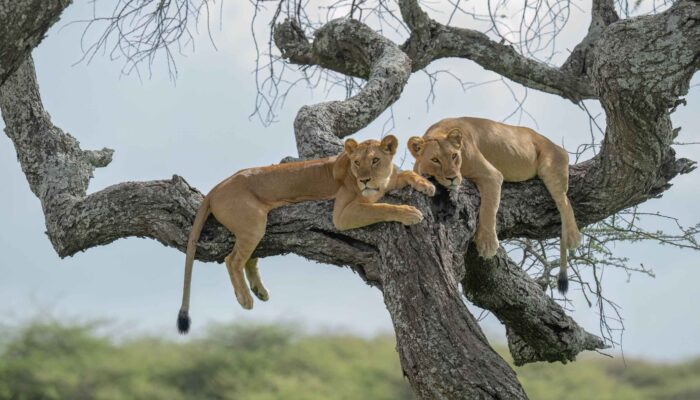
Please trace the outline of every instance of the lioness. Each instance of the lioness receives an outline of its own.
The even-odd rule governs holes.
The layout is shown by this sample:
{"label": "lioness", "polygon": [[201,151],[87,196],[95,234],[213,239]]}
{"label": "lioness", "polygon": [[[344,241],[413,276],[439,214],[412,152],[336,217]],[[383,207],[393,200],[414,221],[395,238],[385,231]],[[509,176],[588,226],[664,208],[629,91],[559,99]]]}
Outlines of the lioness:
{"label": "lioness", "polygon": [[428,180],[410,171],[397,171],[391,162],[399,144],[395,136],[389,135],[381,141],[369,140],[359,143],[349,138],[344,144],[344,150],[340,155],[322,159],[297,162],[241,170],[214,187],[204,199],[197,212],[187,244],[183,298],[177,324],[180,334],[189,331],[190,319],[188,314],[192,269],[197,242],[204,224],[210,213],[234,235],[236,240],[233,250],[224,260],[238,301],[244,309],[252,309],[253,301],[243,275],[244,270],[254,294],[262,301],[268,300],[269,294],[260,277],[257,265],[257,258],[250,257],[264,235],[270,210],[288,204],[308,200],[334,199],[333,222],[337,230],[347,230],[385,221],[395,221],[407,225],[418,223],[423,219],[422,213],[413,206],[376,203],[386,192],[410,185],[417,190],[431,196],[435,194],[435,188]]}
{"label": "lioness", "polygon": [[463,117],[444,119],[431,126],[422,137],[411,137],[408,142],[409,150],[416,160],[414,167],[415,173],[433,176],[442,185],[451,190],[459,186],[462,177],[472,180],[479,190],[481,197],[478,226],[474,238],[480,256],[487,258],[494,256],[499,246],[496,230],[496,216],[500,201],[501,182],[519,182],[538,176],[543,182],[554,200],[561,217],[562,227],[560,253],[560,269],[558,279],[558,290],[564,294],[568,289],[566,250],[579,247],[581,238],[567,194],[568,188],[568,155],[566,151],[532,129],[500,123],[486,119]]}

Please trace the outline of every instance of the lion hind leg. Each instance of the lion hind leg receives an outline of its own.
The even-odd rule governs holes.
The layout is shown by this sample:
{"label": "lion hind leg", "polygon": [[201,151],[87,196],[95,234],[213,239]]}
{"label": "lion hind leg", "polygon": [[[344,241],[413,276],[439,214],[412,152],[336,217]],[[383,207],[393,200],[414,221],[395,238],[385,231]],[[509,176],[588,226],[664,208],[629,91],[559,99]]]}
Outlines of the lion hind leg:
{"label": "lion hind leg", "polygon": [[246,260],[244,257],[239,254],[238,244],[236,244],[233,251],[225,258],[225,262],[234,291],[237,300],[244,309],[252,309],[253,305],[253,299],[251,295],[243,273]]}
{"label": "lion hind leg", "polygon": [[258,244],[264,235],[267,223],[267,210],[255,207],[248,207],[244,208],[238,207],[215,215],[216,218],[233,233],[236,238],[236,242],[232,251],[225,259],[226,265],[237,300],[244,309],[252,309],[253,305],[253,300],[248,285],[244,276],[244,272],[251,257]]}
{"label": "lion hind leg", "polygon": [[562,227],[561,230],[560,253],[560,267],[557,284],[558,289],[560,293],[565,294],[568,289],[568,276],[567,269],[568,265],[567,254],[567,249],[575,249],[580,245],[581,239],[581,235],[577,226],[573,209],[567,195],[568,189],[568,156],[563,149],[557,148],[553,152],[544,156],[539,164],[538,174],[547,188],[556,205],[560,215]]}
{"label": "lion hind leg", "polygon": [[563,149],[557,148],[552,154],[545,155],[541,161],[538,170],[538,175],[545,185],[555,203],[560,215],[562,227],[562,241],[566,249],[576,249],[580,244],[581,240],[581,236],[577,226],[573,209],[567,195],[568,189],[568,156]]}
{"label": "lion hind leg", "polygon": [[249,283],[252,291],[255,296],[262,301],[266,301],[269,300],[269,292],[265,286],[260,276],[258,265],[258,258],[250,258],[245,265],[245,273]]}

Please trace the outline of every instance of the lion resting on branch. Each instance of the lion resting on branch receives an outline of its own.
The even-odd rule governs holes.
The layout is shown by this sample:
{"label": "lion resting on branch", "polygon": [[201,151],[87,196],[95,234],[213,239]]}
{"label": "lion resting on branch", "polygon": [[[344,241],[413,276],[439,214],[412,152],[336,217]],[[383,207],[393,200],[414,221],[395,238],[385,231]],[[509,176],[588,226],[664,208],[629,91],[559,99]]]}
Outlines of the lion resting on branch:
{"label": "lion resting on branch", "polygon": [[410,185],[421,192],[431,196],[435,194],[435,187],[423,177],[411,171],[398,171],[391,162],[399,144],[395,136],[389,135],[381,141],[369,140],[359,143],[349,138],[345,143],[343,153],[337,156],[315,160],[302,161],[241,170],[214,187],[204,199],[196,215],[187,244],[183,301],[178,317],[178,330],[182,333],[189,331],[190,319],[188,314],[192,269],[197,241],[207,217],[211,214],[235,236],[236,240],[233,250],[224,260],[238,301],[244,309],[252,309],[253,300],[244,277],[244,270],[253,293],[262,301],[268,300],[269,295],[260,277],[256,258],[250,258],[265,233],[268,213],[273,209],[287,204],[309,200],[335,199],[333,213],[333,223],[338,230],[346,230],[386,221],[395,221],[407,225],[418,223],[423,219],[422,213],[413,206],[376,203],[386,192]]}
{"label": "lion resting on branch", "polygon": [[480,192],[481,200],[478,225],[474,239],[477,250],[482,257],[488,258],[494,256],[499,246],[496,230],[496,215],[499,207],[502,182],[521,182],[538,176],[543,182],[553,199],[561,216],[560,268],[558,280],[558,290],[564,294],[568,288],[567,263],[567,250],[578,248],[581,238],[570,202],[567,196],[569,175],[568,168],[569,157],[566,151],[530,128],[509,125],[482,118],[462,117],[444,119],[431,126],[422,137],[411,137],[408,142],[409,151],[416,159],[414,169],[415,173],[433,176],[440,184],[451,190],[458,187],[463,177],[472,180]]}

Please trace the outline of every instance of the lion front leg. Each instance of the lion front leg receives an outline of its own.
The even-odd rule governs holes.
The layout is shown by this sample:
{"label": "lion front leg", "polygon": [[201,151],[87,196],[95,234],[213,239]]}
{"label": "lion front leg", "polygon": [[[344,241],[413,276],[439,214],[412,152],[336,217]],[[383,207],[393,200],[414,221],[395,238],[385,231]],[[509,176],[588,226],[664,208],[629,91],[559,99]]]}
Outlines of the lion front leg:
{"label": "lion front leg", "polygon": [[397,205],[382,203],[362,203],[354,201],[345,206],[334,209],[333,221],[337,230],[346,230],[358,228],[374,224],[380,222],[389,222],[393,221],[408,225],[419,223],[423,219],[423,215],[417,208],[407,205]]}
{"label": "lion front leg", "polygon": [[496,231],[496,217],[500,203],[501,187],[503,180],[501,173],[494,169],[490,174],[477,178],[472,179],[480,193],[481,200],[480,204],[478,225],[474,237],[474,241],[480,256],[487,258],[493,257],[496,253],[499,247],[499,242]]}
{"label": "lion front leg", "polygon": [[430,181],[416,173],[412,171],[403,171],[398,174],[396,185],[393,189],[399,189],[409,185],[418,191],[429,196],[434,196],[436,190],[434,185]]}

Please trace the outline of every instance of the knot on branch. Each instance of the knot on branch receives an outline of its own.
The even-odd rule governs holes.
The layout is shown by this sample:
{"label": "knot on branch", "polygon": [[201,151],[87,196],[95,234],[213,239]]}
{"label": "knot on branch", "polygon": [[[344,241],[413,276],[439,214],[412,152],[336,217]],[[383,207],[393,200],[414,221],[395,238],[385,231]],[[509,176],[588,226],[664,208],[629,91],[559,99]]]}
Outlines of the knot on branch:
{"label": "knot on branch", "polygon": [[105,167],[111,162],[114,151],[113,149],[104,148],[101,150],[91,150],[83,151],[83,154],[87,162],[96,168],[100,168]]}
{"label": "knot on branch", "polygon": [[516,365],[539,361],[559,361],[564,363],[574,360],[577,354],[585,350],[602,349],[606,347],[602,339],[584,330],[573,319],[566,315],[563,309],[543,291],[539,284],[509,258],[502,247],[494,258],[484,259],[478,256],[475,245],[471,244],[465,256],[465,274],[461,284],[465,297],[477,306],[489,310],[506,326],[509,348]]}
{"label": "knot on branch", "polygon": [[298,21],[290,19],[286,19],[285,21],[276,25],[273,32],[273,36],[275,44],[280,49],[283,58],[287,59],[294,64],[312,65],[317,63],[314,58],[311,45]]}
{"label": "knot on branch", "polygon": [[[517,334],[514,329],[506,324],[506,332],[509,350],[512,356],[515,365],[520,366],[530,363],[543,361],[568,363],[570,361],[575,361],[578,353],[587,350],[592,351],[609,348],[602,339],[585,331],[573,323],[574,326],[569,326],[566,320],[557,322],[544,328],[553,332],[569,332],[569,334],[563,334],[559,337],[544,336],[538,341],[533,341],[533,336],[527,340]],[[542,322],[546,322],[543,318]]]}
{"label": "knot on branch", "polygon": [[317,158],[338,154],[342,149],[342,144],[339,139],[356,132],[366,126],[398,99],[408,79],[411,69],[411,60],[396,45],[361,22],[350,19],[334,19],[317,30],[310,52],[304,46],[305,38],[291,20],[277,26],[279,32],[275,34],[277,46],[292,46],[280,48],[283,54],[297,54],[295,50],[302,49],[304,56],[296,59],[310,60],[315,64],[343,74],[366,79],[366,84],[357,94],[344,101],[332,101],[310,106],[305,106],[300,109],[294,123],[298,151],[300,158]]}

